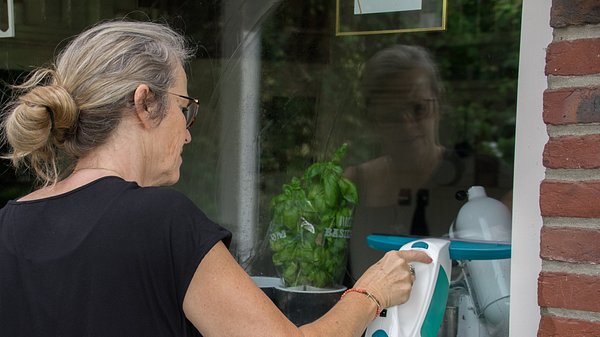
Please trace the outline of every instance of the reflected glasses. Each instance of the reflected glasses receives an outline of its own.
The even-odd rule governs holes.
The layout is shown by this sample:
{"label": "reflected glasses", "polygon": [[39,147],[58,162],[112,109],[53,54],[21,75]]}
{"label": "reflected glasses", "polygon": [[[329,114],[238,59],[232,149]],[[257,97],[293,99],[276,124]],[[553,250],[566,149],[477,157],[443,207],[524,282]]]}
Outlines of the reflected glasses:
{"label": "reflected glasses", "polygon": [[185,107],[180,109],[184,115],[186,119],[186,128],[190,128],[194,123],[198,113],[199,109],[199,101],[198,99],[182,95],[170,92],[167,93],[189,100],[189,104]]}
{"label": "reflected glasses", "polygon": [[367,103],[372,111],[374,112],[374,117],[377,122],[388,123],[404,123],[410,121],[417,122],[431,117],[438,112],[437,99],[427,98],[429,99],[406,100],[399,97],[386,97],[378,96],[376,97],[372,97]]}

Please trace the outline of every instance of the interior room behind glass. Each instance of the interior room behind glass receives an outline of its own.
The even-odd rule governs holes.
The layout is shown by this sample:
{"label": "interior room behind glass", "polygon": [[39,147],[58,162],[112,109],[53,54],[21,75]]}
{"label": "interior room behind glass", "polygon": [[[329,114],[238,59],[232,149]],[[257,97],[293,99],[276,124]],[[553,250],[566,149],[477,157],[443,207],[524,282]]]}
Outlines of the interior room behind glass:
{"label": "interior room behind glass", "polygon": [[[283,184],[301,173],[310,163],[327,158],[342,144],[348,144],[348,151],[343,161],[345,172],[358,186],[360,198],[352,229],[361,235],[381,231],[397,234],[445,235],[464,201],[457,200],[456,193],[474,185],[484,186],[489,195],[510,205],[512,186],[517,72],[520,23],[520,0],[475,1],[471,0],[448,1],[446,31],[340,36],[335,36],[336,2],[317,0],[293,1],[282,0],[228,1],[118,1],[14,0],[15,37],[0,39],[3,83],[16,83],[33,67],[47,63],[67,38],[99,20],[125,16],[166,21],[182,31],[198,46],[196,57],[189,66],[189,93],[201,100],[201,111],[193,131],[193,140],[185,149],[181,180],[175,187],[185,192],[212,218],[232,230],[235,238],[232,250],[244,267],[252,274],[273,274],[268,247],[268,230],[271,219],[270,201]],[[410,46],[417,55],[425,55],[435,74],[429,75],[418,66],[403,71],[387,89],[382,84],[389,79],[368,79],[368,63],[378,52]],[[14,174],[4,161],[0,174],[2,204],[30,189],[33,183],[25,173]],[[409,144],[426,137],[429,148],[416,150]],[[398,115],[380,108],[386,105],[400,106]],[[406,118],[417,124],[405,129],[397,126],[406,122]],[[2,102],[6,102],[10,89],[4,84]],[[419,122],[427,125],[428,131],[417,132]],[[371,169],[378,182],[366,180]],[[382,219],[381,226],[371,223],[371,219]],[[384,190],[373,189],[378,183]]]}

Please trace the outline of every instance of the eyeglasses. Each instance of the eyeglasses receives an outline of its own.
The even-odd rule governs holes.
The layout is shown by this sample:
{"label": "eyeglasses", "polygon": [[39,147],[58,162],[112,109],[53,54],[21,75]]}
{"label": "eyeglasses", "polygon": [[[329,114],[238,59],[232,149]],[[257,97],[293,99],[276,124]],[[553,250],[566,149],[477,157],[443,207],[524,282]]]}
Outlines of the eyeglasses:
{"label": "eyeglasses", "polygon": [[180,109],[185,116],[186,120],[186,128],[190,128],[193,124],[197,116],[199,109],[199,101],[198,99],[182,95],[170,92],[168,92],[168,93],[190,101],[188,105],[185,107]]}
{"label": "eyeglasses", "polygon": [[417,122],[433,116],[438,111],[437,100],[435,99],[421,99],[406,101],[398,97],[372,97],[369,102],[370,108],[374,113],[374,117],[377,122],[392,123],[403,123],[409,121],[413,121]]}

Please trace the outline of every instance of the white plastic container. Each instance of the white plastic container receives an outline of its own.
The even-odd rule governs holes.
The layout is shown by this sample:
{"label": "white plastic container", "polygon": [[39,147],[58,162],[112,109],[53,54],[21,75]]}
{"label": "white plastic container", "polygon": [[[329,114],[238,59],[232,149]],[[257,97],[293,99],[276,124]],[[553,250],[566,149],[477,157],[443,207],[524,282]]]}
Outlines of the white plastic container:
{"label": "white plastic container", "polygon": [[[486,324],[491,336],[504,336],[508,334],[510,291],[510,259],[503,260],[480,260],[464,261],[463,265],[471,295],[475,300],[481,318]],[[487,196],[484,188],[480,186],[473,186],[468,191],[468,202],[460,209],[449,237],[461,239],[511,242],[511,214],[508,208],[499,201]]]}

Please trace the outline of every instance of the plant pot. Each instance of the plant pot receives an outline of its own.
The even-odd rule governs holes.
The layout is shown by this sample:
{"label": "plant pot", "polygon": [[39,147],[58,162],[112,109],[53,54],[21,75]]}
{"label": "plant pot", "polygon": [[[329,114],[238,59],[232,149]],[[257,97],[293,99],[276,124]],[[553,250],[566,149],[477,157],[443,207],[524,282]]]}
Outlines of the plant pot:
{"label": "plant pot", "polygon": [[252,276],[251,278],[260,289],[276,304],[275,292],[275,288],[278,287],[283,286],[283,282],[279,277],[257,276]]}
{"label": "plant pot", "polygon": [[334,288],[319,288],[307,286],[300,286],[296,287],[274,287],[275,298],[275,302],[279,308],[295,325],[300,326],[314,321],[325,314],[328,311],[338,302],[346,287],[342,286]]}
{"label": "plant pot", "polygon": [[[347,264],[348,244],[351,234],[352,216],[338,216],[323,222],[320,213],[297,212],[300,216],[294,228],[287,228],[281,224],[272,223],[270,231],[270,244],[273,251],[273,262],[276,270],[283,282],[285,287],[310,286],[318,288],[332,287],[343,282]],[[351,213],[350,208],[346,212]],[[275,231],[273,227],[280,229]]]}

